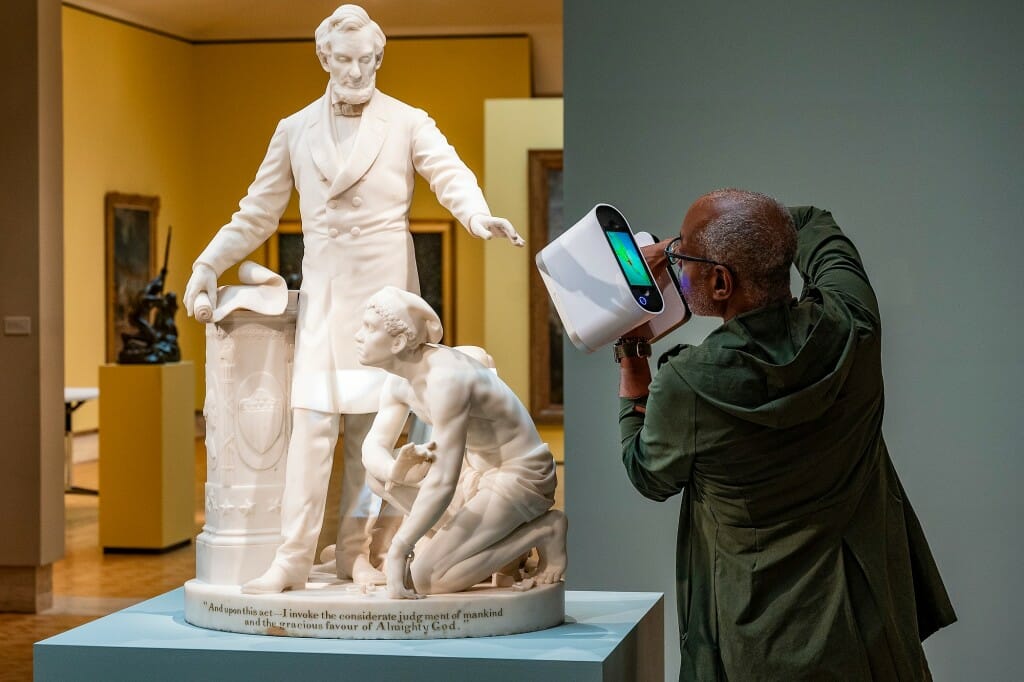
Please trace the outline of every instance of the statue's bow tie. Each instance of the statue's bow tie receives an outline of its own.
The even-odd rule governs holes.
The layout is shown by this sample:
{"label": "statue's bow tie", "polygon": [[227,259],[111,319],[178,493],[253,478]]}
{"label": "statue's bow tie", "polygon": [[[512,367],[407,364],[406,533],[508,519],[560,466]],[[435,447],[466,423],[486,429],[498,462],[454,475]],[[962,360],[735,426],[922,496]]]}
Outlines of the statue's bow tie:
{"label": "statue's bow tie", "polygon": [[361,115],[366,103],[354,104],[339,101],[332,103],[334,115],[356,117],[361,116]]}

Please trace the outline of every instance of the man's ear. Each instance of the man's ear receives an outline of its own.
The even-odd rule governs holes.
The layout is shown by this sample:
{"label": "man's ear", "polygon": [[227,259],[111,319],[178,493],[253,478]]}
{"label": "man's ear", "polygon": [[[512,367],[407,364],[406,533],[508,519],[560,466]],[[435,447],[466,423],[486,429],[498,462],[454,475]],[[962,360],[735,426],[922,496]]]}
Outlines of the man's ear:
{"label": "man's ear", "polygon": [[392,338],[391,353],[397,355],[407,348],[408,344],[408,339],[405,334],[400,334]]}
{"label": "man's ear", "polygon": [[326,72],[330,73],[330,69],[328,63],[328,56],[324,53],[318,50],[317,55],[319,61],[322,67]]}
{"label": "man's ear", "polygon": [[723,266],[719,265],[714,265],[713,272],[712,299],[720,301],[728,300],[732,295],[734,291],[734,284],[731,272]]}
{"label": "man's ear", "polygon": [[382,63],[383,57],[383,50],[376,54],[375,65],[374,71],[379,69]]}

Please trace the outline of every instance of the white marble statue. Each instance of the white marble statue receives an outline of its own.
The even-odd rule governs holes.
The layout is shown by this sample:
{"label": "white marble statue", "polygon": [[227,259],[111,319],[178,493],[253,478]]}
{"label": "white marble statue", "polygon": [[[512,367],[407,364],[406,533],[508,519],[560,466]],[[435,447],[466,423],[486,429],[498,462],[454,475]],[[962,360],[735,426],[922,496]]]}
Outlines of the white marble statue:
{"label": "white marble statue", "polygon": [[[554,460],[522,403],[495,373],[463,352],[438,344],[442,326],[435,312],[420,297],[395,287],[385,287],[369,299],[356,340],[359,362],[388,371],[377,414],[363,447],[363,459],[371,489],[407,515],[392,541],[385,562],[388,595],[394,598],[412,598],[427,594],[459,592],[477,584],[535,548],[540,558],[533,581],[542,585],[562,580],[566,565],[566,521],[563,512],[551,510],[556,483]],[[430,443],[409,443],[392,454],[410,410],[433,429]]]}
{"label": "white marble statue", "polygon": [[375,74],[382,61],[385,35],[361,7],[343,4],[315,32],[317,56],[330,77],[325,95],[279,123],[256,177],[229,223],[222,227],[196,261],[183,300],[191,316],[198,294],[205,293],[216,308],[217,277],[274,234],[294,186],[300,196],[304,251],[291,396],[292,430],[288,448],[282,518],[283,541],[269,570],[243,587],[245,593],[266,593],[304,586],[313,563],[315,547],[321,526],[334,448],[344,416],[344,473],[336,561],[338,576],[346,579],[368,543],[366,511],[358,508],[365,480],[360,456],[362,441],[372,421],[386,372],[358,364],[353,341],[367,297],[386,284],[418,292],[418,281],[408,220],[415,172],[423,176],[440,201],[476,238],[503,236],[519,247],[524,242],[509,222],[492,216],[475,178],[426,113],[375,90]]}
{"label": "white marble statue", "polygon": [[[338,580],[321,566],[303,588],[277,592],[243,592],[241,587],[271,566],[280,540],[281,502],[285,485],[285,458],[290,426],[284,409],[288,404],[299,292],[284,292],[282,279],[250,263],[239,269],[244,286],[220,288],[217,308],[206,310],[212,322],[207,327],[207,449],[206,518],[196,551],[197,574],[184,585],[186,621],[201,627],[240,633],[351,639],[425,639],[513,634],[555,626],[564,620],[564,582],[555,580],[564,570],[564,517],[548,511],[553,483],[551,460],[517,401],[496,380],[493,360],[482,348],[421,345],[419,353],[436,366],[426,374],[433,387],[447,375],[482,404],[465,406],[469,414],[461,465],[454,463],[459,456],[437,446],[432,431],[446,443],[450,431],[440,422],[437,429],[418,419],[410,419],[409,441],[397,465],[385,451],[381,465],[389,480],[374,479],[374,487],[404,505],[383,529],[378,518],[371,547],[374,564],[381,567],[394,530],[400,530],[407,511],[416,519],[425,518],[438,489],[429,472],[461,468],[451,501],[431,530],[417,544],[416,572],[428,571],[427,561],[434,561],[436,577],[418,578],[420,589],[453,589],[476,576],[484,578],[470,590],[430,594],[426,599],[406,599],[414,582],[401,576],[392,581],[399,598],[376,586],[388,581],[375,570],[371,580]],[[387,305],[388,310],[408,310],[407,320],[391,330],[415,330],[431,342],[440,334],[439,322],[420,299],[400,291],[415,305]],[[406,554],[389,561],[398,573],[410,569]],[[529,550],[535,544],[542,556],[539,567]],[[459,361],[454,367],[443,360],[447,353]],[[392,405],[394,393],[385,389],[386,405]],[[416,308],[427,314],[415,319]],[[415,384],[406,384],[413,398]]]}

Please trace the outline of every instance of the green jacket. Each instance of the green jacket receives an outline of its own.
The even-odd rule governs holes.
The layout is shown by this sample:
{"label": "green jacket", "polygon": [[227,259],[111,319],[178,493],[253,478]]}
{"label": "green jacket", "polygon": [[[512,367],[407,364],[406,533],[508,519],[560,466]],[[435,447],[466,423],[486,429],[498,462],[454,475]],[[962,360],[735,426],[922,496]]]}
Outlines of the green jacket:
{"label": "green jacket", "polygon": [[620,419],[624,465],[633,484],[645,496],[660,501],[684,490],[677,539],[677,582],[682,658],[680,680],[914,680],[931,679],[920,641],[956,618],[919,523],[893,467],[882,434],[884,399],[880,352],[880,321],[877,303],[856,249],[825,210],[804,207],[792,210],[798,232],[797,266],[806,281],[802,299],[751,311],[726,322],[698,346],[679,346],[664,355],[642,414],[633,402],[623,398]]}

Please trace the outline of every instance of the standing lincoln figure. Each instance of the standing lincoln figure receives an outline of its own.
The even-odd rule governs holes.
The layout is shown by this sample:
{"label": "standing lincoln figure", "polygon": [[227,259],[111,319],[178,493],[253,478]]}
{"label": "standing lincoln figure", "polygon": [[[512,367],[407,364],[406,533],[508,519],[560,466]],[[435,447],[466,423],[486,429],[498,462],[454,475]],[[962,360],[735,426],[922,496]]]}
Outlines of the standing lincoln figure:
{"label": "standing lincoln figure", "polygon": [[418,293],[418,279],[408,219],[416,172],[423,176],[441,203],[476,237],[504,236],[519,247],[524,243],[509,221],[492,216],[475,177],[426,113],[375,90],[375,74],[381,63],[386,39],[378,25],[357,5],[342,5],[315,30],[317,56],[330,77],[325,95],[279,123],[255,178],[238,210],[195,261],[183,302],[191,316],[197,294],[206,291],[215,305],[217,277],[272,235],[295,187],[299,193],[304,249],[291,400],[293,423],[287,458],[282,518],[283,543],[265,574],[243,586],[243,592],[277,592],[305,585],[323,518],[328,481],[342,414],[345,418],[344,475],[336,556],[339,577],[348,577],[366,542],[365,518],[355,514],[365,482],[360,446],[372,422],[386,372],[359,364],[354,344],[367,298],[386,284]]}

